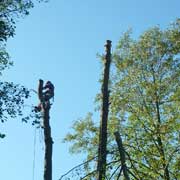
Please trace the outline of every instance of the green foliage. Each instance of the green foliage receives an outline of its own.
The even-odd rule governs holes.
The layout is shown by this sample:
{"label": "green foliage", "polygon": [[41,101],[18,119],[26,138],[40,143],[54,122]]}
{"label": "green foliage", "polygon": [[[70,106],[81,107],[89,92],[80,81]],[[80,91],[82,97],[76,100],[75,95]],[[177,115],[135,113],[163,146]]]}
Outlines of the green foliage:
{"label": "green foliage", "polygon": [[[16,20],[21,17],[25,17],[24,16],[29,14],[29,10],[34,7],[34,1],[32,0],[2,0],[0,3],[0,41],[6,41],[8,38],[13,36],[14,35],[16,26],[15,25]],[[38,2],[42,1],[46,1],[44,0],[41,0]]]}
{"label": "green foliage", "polygon": [[[120,130],[127,157],[127,165],[132,174],[131,179],[141,179],[145,180],[154,179],[180,179],[179,165],[180,161],[180,138],[179,134],[180,130],[180,77],[180,19],[177,19],[170,27],[164,30],[157,26],[146,31],[140,36],[138,40],[133,39],[130,31],[126,32],[121,38],[113,55],[113,63],[115,70],[111,76],[111,97],[110,114],[108,132],[108,148],[109,152],[113,149],[118,149],[112,133]],[[98,146],[92,140],[98,138],[98,133],[91,133],[89,128],[82,125],[87,121],[77,121],[73,126],[74,132],[68,135],[67,141],[73,142],[74,153],[85,151],[92,155],[92,148]],[[107,161],[110,162],[119,159],[118,153],[114,153]],[[113,165],[114,170],[120,163]],[[119,171],[114,174],[117,178]],[[77,122],[79,127],[83,126],[83,128],[77,128]],[[96,156],[97,148],[93,155]],[[86,130],[90,131],[86,134]],[[108,173],[110,175],[110,169]]]}
{"label": "green foliage", "polygon": [[[28,89],[24,87],[17,84],[15,84],[11,82],[0,82],[0,121],[3,123],[9,119],[10,118],[14,118],[18,116],[22,116],[23,114],[23,110],[24,100],[28,98],[29,97],[29,93]],[[2,134],[1,133],[0,138],[4,138],[5,136],[6,135]]]}
{"label": "green foliage", "polygon": [[[165,169],[167,168],[172,179],[178,178],[180,174],[174,172],[177,170],[172,167],[177,163],[179,148],[179,137],[178,133],[180,129],[180,123],[179,118],[180,114],[179,107],[180,103],[179,99],[180,71],[180,61],[179,57],[180,53],[180,20],[178,19],[170,28],[164,31],[157,27],[150,29],[141,35],[138,41],[131,39],[130,33],[125,34],[123,38],[119,42],[114,58],[114,62],[117,70],[115,76],[111,99],[111,109],[112,117],[118,118],[120,122],[125,119],[126,123],[121,123],[121,129],[122,127],[126,138],[125,143],[127,146],[127,150],[135,162],[134,165],[133,173],[138,175],[139,178],[148,179],[152,178],[157,179],[161,178],[166,180]],[[139,172],[135,172],[137,169]]]}
{"label": "green foliage", "polygon": [[74,133],[68,133],[64,139],[64,142],[72,142],[73,144],[70,150],[71,153],[74,153],[79,152],[77,153],[83,152],[87,152],[88,150],[88,159],[94,157],[91,155],[93,155],[97,152],[98,144],[98,128],[94,123],[92,120],[92,115],[90,112],[84,119],[80,119],[74,122],[72,126],[73,132]]}
{"label": "green foliage", "polygon": [[[6,42],[9,37],[13,37],[15,33],[15,28],[16,28],[15,24],[17,20],[21,17],[23,17],[29,14],[29,10],[34,6],[35,0],[3,0],[1,1],[0,2],[0,76],[2,75],[2,71],[7,68],[11,66],[13,64],[10,60],[9,54],[6,50]],[[29,97],[29,90],[26,88],[17,84],[15,84],[11,82],[0,82],[0,120],[1,122],[5,122],[9,117],[14,118],[19,115],[20,115],[24,114],[22,113],[24,102],[24,100]],[[30,118],[29,117],[26,117],[21,120],[26,121]],[[5,136],[4,134],[0,134],[0,138],[4,138]],[[44,0],[40,0],[37,2],[46,1]]]}

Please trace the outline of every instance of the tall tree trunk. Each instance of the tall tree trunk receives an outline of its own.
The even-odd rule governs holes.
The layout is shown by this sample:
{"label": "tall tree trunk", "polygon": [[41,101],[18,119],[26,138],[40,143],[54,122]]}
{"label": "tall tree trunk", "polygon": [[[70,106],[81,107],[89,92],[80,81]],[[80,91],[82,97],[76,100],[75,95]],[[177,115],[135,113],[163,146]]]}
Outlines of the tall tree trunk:
{"label": "tall tree trunk", "polygon": [[48,100],[45,101],[43,90],[44,86],[43,85],[44,81],[40,79],[39,81],[38,92],[38,97],[40,101],[39,108],[40,108],[39,111],[41,111],[43,114],[43,124],[44,132],[45,146],[44,169],[44,180],[52,180],[52,151],[53,141],[51,135],[51,129],[49,121],[50,119],[49,113],[51,105],[50,106],[50,101]]}
{"label": "tall tree trunk", "polygon": [[107,144],[107,123],[108,119],[109,103],[109,91],[108,87],[109,81],[110,65],[111,61],[111,41],[109,40],[107,40],[107,42],[105,46],[106,50],[104,66],[104,74],[102,87],[101,92],[102,90],[102,103],[101,118],[100,131],[99,140],[98,159],[97,172],[98,170],[98,180],[105,180],[106,170],[106,160],[107,152],[106,148]]}
{"label": "tall tree trunk", "polygon": [[45,154],[44,161],[45,159],[44,166],[44,180],[52,180],[52,151],[53,141],[51,135],[51,128],[49,122],[49,115],[50,105],[48,101],[48,104],[44,104],[43,111],[43,120],[44,130],[45,146]]}

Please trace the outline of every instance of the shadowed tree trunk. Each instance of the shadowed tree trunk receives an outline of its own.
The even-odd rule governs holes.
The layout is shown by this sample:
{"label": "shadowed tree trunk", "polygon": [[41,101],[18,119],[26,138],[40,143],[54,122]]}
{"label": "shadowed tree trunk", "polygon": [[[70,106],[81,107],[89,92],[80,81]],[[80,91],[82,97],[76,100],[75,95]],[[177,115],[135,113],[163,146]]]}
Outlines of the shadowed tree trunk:
{"label": "shadowed tree trunk", "polygon": [[47,103],[46,107],[43,108],[43,120],[44,130],[45,146],[45,155],[44,160],[45,158],[44,167],[44,180],[52,180],[52,149],[53,141],[51,135],[51,128],[49,122],[50,117],[49,116],[50,105],[48,104]]}
{"label": "shadowed tree trunk", "polygon": [[52,180],[52,151],[53,141],[51,135],[51,129],[50,124],[49,122],[50,118],[49,114],[51,105],[49,100],[45,101],[43,95],[43,80],[39,80],[38,95],[40,101],[40,105],[42,109],[41,110],[43,114],[43,124],[44,132],[45,146],[44,169],[44,180]]}
{"label": "shadowed tree trunk", "polygon": [[123,146],[121,137],[119,133],[120,132],[116,132],[114,133],[115,137],[118,147],[118,151],[119,149],[121,163],[122,169],[124,176],[125,180],[130,180],[127,168],[126,163],[125,151]]}
{"label": "shadowed tree trunk", "polygon": [[107,42],[105,46],[106,50],[106,52],[104,61],[104,74],[102,88],[102,105],[101,118],[100,131],[99,140],[98,159],[97,172],[98,170],[98,180],[103,180],[105,179],[106,171],[106,156],[107,152],[106,148],[107,144],[107,123],[108,119],[109,101],[109,92],[108,88],[109,78],[110,67],[111,59],[111,41],[109,40],[107,40]]}

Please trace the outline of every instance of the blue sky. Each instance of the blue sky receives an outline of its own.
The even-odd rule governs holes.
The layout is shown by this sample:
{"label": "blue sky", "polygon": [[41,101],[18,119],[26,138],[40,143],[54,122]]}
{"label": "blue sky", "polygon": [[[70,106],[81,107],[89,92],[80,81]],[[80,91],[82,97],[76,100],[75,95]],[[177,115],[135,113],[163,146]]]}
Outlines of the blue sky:
{"label": "blue sky", "polygon": [[[53,179],[56,180],[64,173],[74,166],[82,161],[84,156],[70,155],[68,151],[69,145],[61,142],[66,133],[69,132],[73,121],[80,117],[84,117],[87,112],[93,112],[95,107],[94,102],[94,97],[100,90],[100,86],[98,82],[101,72],[101,65],[95,54],[104,52],[104,44],[107,39],[113,40],[113,50],[120,37],[127,29],[132,28],[134,33],[134,37],[137,37],[148,28],[158,24],[164,28],[166,27],[180,15],[179,9],[180,5],[180,0],[151,0],[147,1],[141,0],[78,0],[50,0],[49,3],[37,4],[28,17],[19,20],[17,24],[16,36],[8,41],[7,49],[8,49],[15,66],[3,73],[2,80],[11,81],[22,84],[30,88],[36,89],[39,77],[45,80],[51,80],[55,85],[55,101],[51,111],[51,117],[52,133],[54,141],[53,164]],[[7,137],[0,141],[0,157],[1,161],[0,166],[1,172],[0,179],[9,180],[13,179],[22,180],[32,180],[32,172],[33,154],[34,148],[33,144],[34,138],[34,128],[29,124],[21,124],[20,118],[9,120],[6,124],[1,124],[0,131],[6,133]],[[36,159],[35,180],[42,180],[44,156],[42,137],[41,132],[37,131],[36,136]],[[31,101],[35,105],[38,101],[34,94]],[[94,117],[98,120],[100,114],[96,113]]]}

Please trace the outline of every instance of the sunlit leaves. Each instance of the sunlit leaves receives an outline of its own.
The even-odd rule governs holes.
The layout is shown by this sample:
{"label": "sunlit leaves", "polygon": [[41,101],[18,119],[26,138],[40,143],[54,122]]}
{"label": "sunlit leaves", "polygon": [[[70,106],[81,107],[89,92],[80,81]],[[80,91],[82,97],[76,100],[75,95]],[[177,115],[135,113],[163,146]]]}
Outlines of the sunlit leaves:
{"label": "sunlit leaves", "polygon": [[22,110],[24,102],[24,98],[25,99],[29,97],[29,91],[25,88],[23,86],[12,84],[14,83],[5,82],[1,82],[0,85],[0,118],[2,122],[6,121],[10,115],[11,119],[12,118],[16,117],[18,115],[22,115]]}
{"label": "sunlit leaves", "polygon": [[[138,161],[137,166],[141,177],[145,172],[147,175],[147,179],[153,177],[156,179],[164,177],[164,173],[165,163],[168,167],[170,172],[176,172],[176,169],[172,168],[178,153],[173,153],[174,161],[170,161],[167,163],[171,156],[171,154],[178,146],[179,119],[179,110],[180,102],[179,95],[180,91],[179,87],[180,83],[180,62],[179,58],[180,52],[180,46],[179,42],[180,38],[180,22],[179,19],[166,30],[161,30],[160,27],[155,27],[143,33],[138,40],[132,40],[131,35],[126,33],[120,41],[114,56],[114,63],[116,66],[116,70],[114,85],[112,91],[111,102],[112,116],[119,117],[124,114],[125,123],[121,125],[124,130],[127,139],[126,144],[128,147],[127,151]],[[142,164],[148,166],[149,169],[142,168]],[[163,144],[163,148],[159,141],[159,136]],[[178,172],[174,176],[179,177]],[[137,173],[134,168],[134,173]],[[162,153],[163,150],[164,156]]]}
{"label": "sunlit leaves", "polygon": [[[138,39],[134,40],[131,31],[127,31],[121,38],[113,55],[113,64],[115,68],[111,73],[110,114],[108,123],[108,151],[114,150],[118,149],[113,135],[114,131],[119,131],[122,136],[123,142],[127,155],[127,165],[130,171],[139,179],[147,180],[152,179],[167,180],[167,170],[171,179],[180,179],[179,167],[180,157],[179,158],[180,150],[179,146],[180,142],[180,67],[180,19],[177,19],[170,27],[164,30],[157,26],[144,32]],[[82,151],[95,156],[97,151],[93,151],[93,147],[98,145],[92,140],[98,138],[98,133],[89,127],[94,127],[89,120],[86,118],[73,123],[73,131],[66,136],[66,142],[72,142],[72,148],[75,153]],[[119,159],[119,155],[116,151],[108,158],[108,162]],[[101,100],[100,94],[96,100]],[[114,163],[114,168],[119,166]],[[106,173],[110,176],[110,170]],[[135,179],[132,175],[130,179]],[[114,174],[117,178],[118,173]]]}
{"label": "sunlit leaves", "polygon": [[73,145],[70,150],[72,153],[77,152],[89,151],[90,153],[88,158],[90,158],[90,154],[93,154],[93,156],[96,151],[97,153],[98,145],[98,135],[97,137],[98,132],[98,128],[94,123],[92,119],[92,114],[89,113],[86,117],[85,119],[80,119],[74,122],[74,123],[72,126],[73,132],[69,132],[64,139],[64,142],[73,142]]}
{"label": "sunlit leaves", "polygon": [[[21,17],[23,17],[29,14],[29,10],[33,7],[36,0],[1,0],[0,3],[0,75],[2,75],[2,71],[7,68],[13,64],[10,60],[9,54],[6,50],[6,43],[8,39],[9,38],[14,36],[15,32],[16,25],[15,24],[17,20]],[[18,116],[18,115],[22,116],[23,112],[24,100],[29,97],[29,91],[24,87],[17,84],[15,84],[11,82],[2,82],[1,80],[0,85],[0,122],[4,122],[11,117],[12,118],[14,118]],[[35,117],[35,121],[32,122],[36,124],[36,120],[40,117],[37,115],[30,115],[34,117]],[[28,121],[30,117],[25,117],[21,120],[24,122]],[[0,134],[0,139],[6,137],[2,134]],[[37,2],[46,1],[44,0],[40,0]]]}

